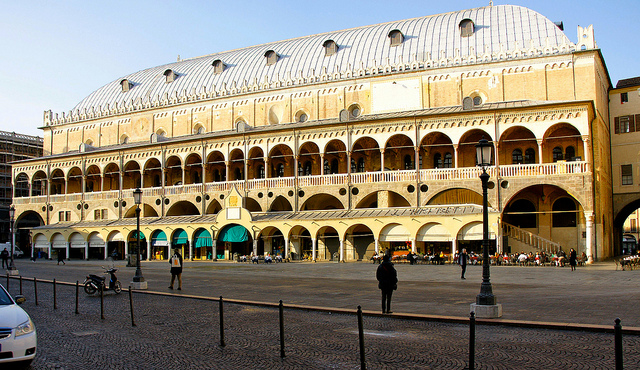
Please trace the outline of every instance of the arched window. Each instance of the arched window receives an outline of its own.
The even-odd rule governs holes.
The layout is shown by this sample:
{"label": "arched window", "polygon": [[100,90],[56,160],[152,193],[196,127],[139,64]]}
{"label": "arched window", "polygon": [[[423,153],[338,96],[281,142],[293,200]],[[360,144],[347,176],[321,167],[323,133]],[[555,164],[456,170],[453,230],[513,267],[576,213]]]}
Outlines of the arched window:
{"label": "arched window", "polygon": [[214,73],[217,74],[222,73],[224,70],[226,66],[221,60],[217,59],[212,64],[212,65],[214,68]]}
{"label": "arched window", "polygon": [[563,160],[563,152],[561,147],[555,147],[552,152],[553,158],[553,162],[557,162],[559,160]]}
{"label": "arched window", "polygon": [[535,164],[535,151],[533,148],[529,148],[525,150],[524,161],[525,164]]}
{"label": "arched window", "polygon": [[165,81],[166,83],[170,83],[174,81],[176,77],[176,75],[173,70],[169,69],[166,69],[163,74],[165,77]]}
{"label": "arched window", "polygon": [[444,154],[443,168],[452,168],[453,166],[452,160],[453,158],[452,153],[448,152]]}
{"label": "arched window", "polygon": [[443,166],[442,157],[440,153],[436,153],[434,156],[433,160],[434,162],[434,168],[442,168]]}
{"label": "arched window", "polygon": [[264,55],[266,59],[266,65],[269,66],[274,65],[278,60],[278,55],[275,51],[271,50],[268,50]]}
{"label": "arched window", "polygon": [[405,170],[410,170],[414,168],[411,155],[405,155],[404,160],[404,166]]}
{"label": "arched window", "polygon": [[576,227],[577,211],[577,207],[575,203],[572,199],[567,197],[563,197],[556,200],[552,207],[552,223],[553,227]]}
{"label": "arched window", "polygon": [[391,31],[390,31],[388,35],[390,39],[391,45],[389,45],[393,47],[401,45],[404,40],[404,36],[401,31],[395,29]]}
{"label": "arched window", "polygon": [[568,161],[573,161],[575,157],[575,148],[572,146],[568,146],[565,151],[565,159]]}
{"label": "arched window", "polygon": [[468,19],[463,19],[460,23],[459,25],[460,29],[460,33],[461,37],[468,37],[474,34],[474,24],[472,20]]}
{"label": "arched window", "polygon": [[524,159],[523,158],[522,150],[520,149],[514,149],[512,152],[512,164],[522,164]]}
{"label": "arched window", "polygon": [[354,118],[360,116],[361,112],[361,111],[360,107],[356,104],[352,104],[348,109],[349,112],[351,117]]}
{"label": "arched window", "polygon": [[265,178],[265,173],[264,166],[262,165],[258,165],[257,170],[257,178],[261,179]]}
{"label": "arched window", "polygon": [[356,172],[365,172],[365,160],[364,158],[360,158],[358,161],[358,171]]}
{"label": "arched window", "polygon": [[323,46],[325,50],[325,57],[330,56],[331,56],[337,53],[338,49],[338,45],[332,40],[328,40],[323,43]]}

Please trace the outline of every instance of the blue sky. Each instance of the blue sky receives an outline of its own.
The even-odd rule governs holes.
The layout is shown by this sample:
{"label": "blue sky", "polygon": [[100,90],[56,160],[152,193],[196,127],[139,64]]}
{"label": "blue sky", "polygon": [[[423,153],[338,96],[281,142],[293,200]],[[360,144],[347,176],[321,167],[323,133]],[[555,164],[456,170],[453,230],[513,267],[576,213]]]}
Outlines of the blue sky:
{"label": "blue sky", "polygon": [[[68,111],[87,95],[107,83],[129,73],[175,61],[179,54],[182,59],[280,40],[367,25],[484,6],[490,1],[451,0],[447,1],[404,0],[400,1],[363,1],[335,0],[313,1],[161,1],[28,1],[2,0],[3,20],[0,24],[0,42],[2,53],[0,63],[0,130],[42,136],[43,111],[51,109],[54,113]],[[604,56],[613,85],[620,79],[640,76],[640,43],[637,39],[637,21],[640,17],[640,1],[594,1],[539,0],[535,1],[495,1],[494,4],[511,4],[525,6],[544,15],[552,21],[563,21],[566,34],[573,43],[577,42],[577,26],[594,25],[595,39]]]}

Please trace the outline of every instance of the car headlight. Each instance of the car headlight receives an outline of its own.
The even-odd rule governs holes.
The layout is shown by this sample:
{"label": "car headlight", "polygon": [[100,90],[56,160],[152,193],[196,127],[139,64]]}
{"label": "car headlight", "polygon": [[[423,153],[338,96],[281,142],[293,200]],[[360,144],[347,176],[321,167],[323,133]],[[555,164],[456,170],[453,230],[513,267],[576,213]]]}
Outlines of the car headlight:
{"label": "car headlight", "polygon": [[16,327],[16,332],[15,337],[17,337],[31,333],[35,331],[35,327],[31,319],[29,318],[28,320],[22,323]]}

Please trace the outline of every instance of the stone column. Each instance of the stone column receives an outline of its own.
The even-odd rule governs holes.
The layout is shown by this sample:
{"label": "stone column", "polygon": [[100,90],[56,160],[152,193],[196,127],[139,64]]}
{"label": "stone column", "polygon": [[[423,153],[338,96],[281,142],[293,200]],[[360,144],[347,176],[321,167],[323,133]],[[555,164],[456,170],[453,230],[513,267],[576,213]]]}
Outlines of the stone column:
{"label": "stone column", "polygon": [[384,158],[385,158],[384,154],[384,150],[382,147],[380,150],[381,157],[380,155],[381,167],[381,172],[383,172],[385,168]]}
{"label": "stone column", "polygon": [[340,245],[339,254],[339,261],[341,262],[345,262],[344,259],[344,240],[342,239],[339,240]]}
{"label": "stone column", "polygon": [[317,239],[313,238],[312,241],[312,261],[316,262],[316,255],[317,243]]}
{"label": "stone column", "polygon": [[458,168],[459,153],[458,150],[458,144],[455,144],[453,145],[454,149],[454,168]]}
{"label": "stone column", "polygon": [[258,240],[254,238],[253,241],[253,255],[256,256],[257,256],[257,250],[258,244]]}
{"label": "stone column", "polygon": [[543,140],[541,139],[537,139],[538,149],[538,164],[543,164]]}
{"label": "stone column", "polygon": [[216,239],[212,239],[212,260],[217,260],[217,241]]}
{"label": "stone column", "polygon": [[285,258],[285,259],[289,257],[289,240],[285,238],[284,240],[285,254],[283,258]]}
{"label": "stone column", "polygon": [[66,242],[65,249],[66,256],[65,254],[65,256],[68,261],[69,259],[70,246],[71,242]]}
{"label": "stone column", "polygon": [[588,263],[594,263],[593,252],[593,228],[594,216],[593,212],[585,212],[586,226],[586,245],[585,247],[588,260]]}
{"label": "stone column", "polygon": [[457,239],[454,238],[451,242],[451,254],[453,260],[453,256],[454,257],[457,250]]}
{"label": "stone column", "polygon": [[415,239],[411,239],[411,243],[412,253],[416,253],[416,241]]}
{"label": "stone column", "polygon": [[147,256],[146,260],[149,261],[151,260],[151,239],[147,240],[146,247],[147,252],[146,255]]}
{"label": "stone column", "polygon": [[379,254],[379,240],[376,238],[374,238],[374,249],[376,254]]}
{"label": "stone column", "polygon": [[584,156],[582,160],[588,162],[589,157],[590,153],[589,152],[589,148],[588,144],[589,138],[587,135],[583,135],[585,136],[582,136],[583,144],[583,148]]}
{"label": "stone column", "polygon": [[84,257],[85,255],[85,260],[86,260],[90,259],[88,258],[89,248],[89,244],[88,242],[84,242],[84,248],[85,252]]}

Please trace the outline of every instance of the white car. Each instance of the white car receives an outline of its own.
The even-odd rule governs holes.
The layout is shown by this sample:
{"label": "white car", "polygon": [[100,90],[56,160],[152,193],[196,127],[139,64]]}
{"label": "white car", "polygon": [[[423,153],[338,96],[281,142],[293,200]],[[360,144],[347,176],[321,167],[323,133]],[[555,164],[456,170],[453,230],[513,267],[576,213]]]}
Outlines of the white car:
{"label": "white car", "polygon": [[15,301],[5,289],[4,286],[0,285],[0,368],[5,368],[7,362],[28,367],[36,355],[37,343],[37,339],[36,328],[30,317],[18,304],[25,301],[24,296],[17,296]]}

